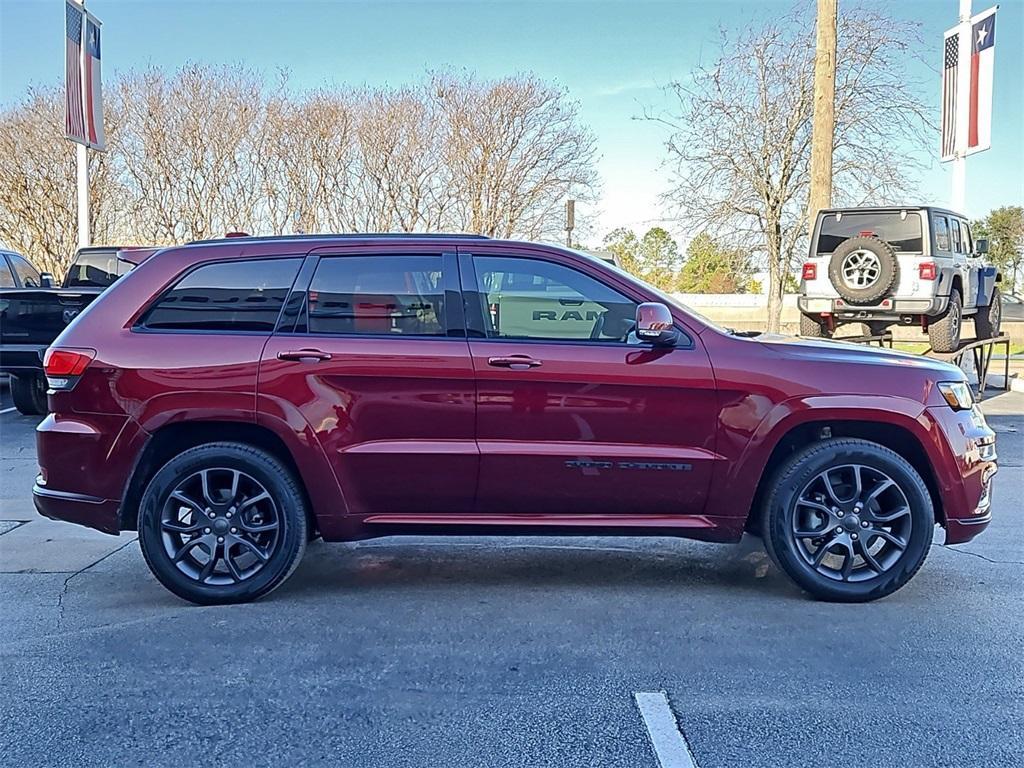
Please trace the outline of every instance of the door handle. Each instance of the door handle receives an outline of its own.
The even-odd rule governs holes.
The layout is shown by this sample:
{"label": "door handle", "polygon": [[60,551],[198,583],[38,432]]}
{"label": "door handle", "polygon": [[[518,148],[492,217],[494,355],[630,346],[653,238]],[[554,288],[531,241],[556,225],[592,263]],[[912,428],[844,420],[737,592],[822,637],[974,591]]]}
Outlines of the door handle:
{"label": "door handle", "polygon": [[277,358],[281,360],[307,362],[317,362],[326,361],[331,359],[331,354],[315,349],[301,349],[297,350],[282,351],[277,354]]}
{"label": "door handle", "polygon": [[514,355],[506,357],[492,357],[488,358],[488,365],[496,367],[502,367],[509,368],[513,370],[524,370],[540,366],[542,362],[525,355]]}

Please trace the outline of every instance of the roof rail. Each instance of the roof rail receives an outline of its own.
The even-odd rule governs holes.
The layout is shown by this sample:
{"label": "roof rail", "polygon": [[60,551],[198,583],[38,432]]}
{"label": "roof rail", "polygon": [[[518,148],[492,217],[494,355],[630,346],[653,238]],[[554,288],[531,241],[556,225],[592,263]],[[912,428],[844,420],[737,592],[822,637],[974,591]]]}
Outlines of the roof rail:
{"label": "roof rail", "polygon": [[215,238],[189,241],[189,245],[196,244],[219,243],[227,240],[231,242],[262,241],[325,240],[336,240],[395,239],[456,239],[489,240],[488,236],[479,234],[459,233],[352,233],[330,234],[302,234],[259,236],[232,236],[228,238]]}

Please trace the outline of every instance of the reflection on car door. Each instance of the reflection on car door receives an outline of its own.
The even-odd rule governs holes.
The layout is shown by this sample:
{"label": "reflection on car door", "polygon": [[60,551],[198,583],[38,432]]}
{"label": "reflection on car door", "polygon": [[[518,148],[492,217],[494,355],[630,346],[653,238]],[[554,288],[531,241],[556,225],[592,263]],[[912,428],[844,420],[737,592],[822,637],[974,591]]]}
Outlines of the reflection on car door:
{"label": "reflection on car door", "polygon": [[470,338],[469,345],[477,381],[477,435],[481,456],[477,503],[479,513],[610,515],[632,514],[693,515],[702,513],[713,468],[717,402],[709,359],[698,339],[689,339],[677,349],[657,349],[639,342],[631,331],[636,302],[587,272],[584,264],[559,263],[558,257],[524,250],[521,256],[509,257],[506,251],[474,245],[471,254],[459,254]]}
{"label": "reflection on car door", "polygon": [[345,250],[321,253],[294,326],[272,336],[265,350],[260,375],[260,409],[272,409],[320,443],[341,485],[349,513],[455,513],[472,511],[479,458],[474,437],[474,377],[462,323],[454,256],[413,248],[391,251]]}

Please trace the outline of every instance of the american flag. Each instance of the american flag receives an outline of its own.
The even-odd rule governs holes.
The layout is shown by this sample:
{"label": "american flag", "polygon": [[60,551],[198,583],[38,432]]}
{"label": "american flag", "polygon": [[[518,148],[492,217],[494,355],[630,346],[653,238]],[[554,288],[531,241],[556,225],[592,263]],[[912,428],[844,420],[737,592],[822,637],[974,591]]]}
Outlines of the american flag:
{"label": "american flag", "polygon": [[959,33],[953,33],[945,38],[944,51],[944,62],[942,78],[941,142],[941,159],[949,159],[955,155],[956,144],[957,91],[959,48]]}
{"label": "american flag", "polygon": [[83,13],[81,9],[67,1],[66,6],[66,68],[65,77],[66,134],[67,138],[82,143],[87,143],[84,109],[82,94],[81,61],[81,46],[83,22]]}

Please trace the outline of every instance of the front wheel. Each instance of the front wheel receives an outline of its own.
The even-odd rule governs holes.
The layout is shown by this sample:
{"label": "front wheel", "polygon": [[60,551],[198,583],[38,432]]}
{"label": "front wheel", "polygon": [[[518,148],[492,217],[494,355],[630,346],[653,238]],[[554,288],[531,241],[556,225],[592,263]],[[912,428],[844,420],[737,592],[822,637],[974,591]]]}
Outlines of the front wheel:
{"label": "front wheel", "polygon": [[846,602],[865,602],[891,594],[908,582],[923,564],[931,544],[935,520],[932,500],[922,478],[906,460],[886,447],[860,439],[838,438],[815,443],[792,456],[777,473],[761,514],[765,545],[772,559],[796,584],[818,599]]}
{"label": "front wheel", "polygon": [[976,334],[978,339],[987,339],[996,337],[1000,334],[1002,302],[1000,288],[994,287],[989,306],[979,307],[974,319]]}
{"label": "front wheel", "polygon": [[252,446],[235,443],[211,443],[185,450],[162,467],[148,484],[139,508],[139,541],[145,559],[156,578],[175,595],[198,604],[238,603],[258,599],[284,582],[299,563],[308,539],[305,498],[290,470],[275,457]]}

